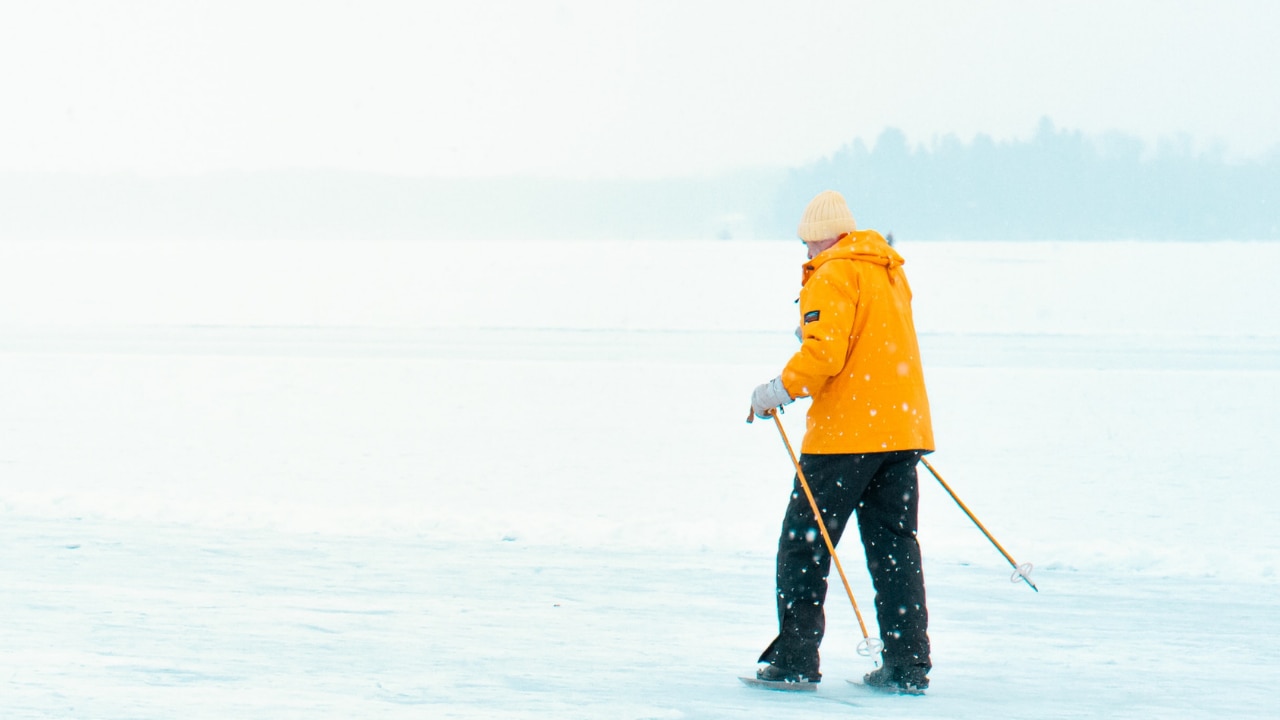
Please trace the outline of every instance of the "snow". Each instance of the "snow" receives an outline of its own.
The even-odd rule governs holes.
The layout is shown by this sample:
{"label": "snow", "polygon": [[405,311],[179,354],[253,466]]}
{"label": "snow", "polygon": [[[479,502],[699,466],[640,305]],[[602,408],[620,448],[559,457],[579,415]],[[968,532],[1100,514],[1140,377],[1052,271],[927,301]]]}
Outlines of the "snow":
{"label": "snow", "polygon": [[[1280,243],[904,243],[939,445],[932,463],[1018,562],[1034,562],[1039,593],[1008,581],[1011,569],[923,469],[921,518],[935,667],[926,697],[883,697],[844,682],[873,668],[855,653],[859,629],[838,582],[829,597],[823,685],[814,696],[759,692],[738,684],[774,633],[772,549],[790,485],[790,459],[770,423],[744,424],[751,388],[775,375],[794,347],[795,298],[803,249],[798,242],[239,243],[214,241],[25,243],[0,242],[0,715],[6,718],[398,718],[1269,717],[1278,701],[1280,538],[1272,456],[1280,394]],[[841,558],[873,633],[872,595],[857,542],[843,543]],[[793,443],[802,436],[804,401],[784,417]]]}

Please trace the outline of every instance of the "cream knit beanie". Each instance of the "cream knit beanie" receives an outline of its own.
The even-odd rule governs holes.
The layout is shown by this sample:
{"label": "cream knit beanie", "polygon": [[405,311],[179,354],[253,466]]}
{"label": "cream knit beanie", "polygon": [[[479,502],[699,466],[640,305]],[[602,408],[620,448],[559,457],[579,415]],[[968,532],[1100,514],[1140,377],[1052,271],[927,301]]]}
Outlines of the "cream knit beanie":
{"label": "cream knit beanie", "polygon": [[854,219],[842,195],[832,189],[819,193],[807,206],[798,227],[798,235],[804,242],[814,242],[834,238],[842,234],[855,231],[856,227]]}

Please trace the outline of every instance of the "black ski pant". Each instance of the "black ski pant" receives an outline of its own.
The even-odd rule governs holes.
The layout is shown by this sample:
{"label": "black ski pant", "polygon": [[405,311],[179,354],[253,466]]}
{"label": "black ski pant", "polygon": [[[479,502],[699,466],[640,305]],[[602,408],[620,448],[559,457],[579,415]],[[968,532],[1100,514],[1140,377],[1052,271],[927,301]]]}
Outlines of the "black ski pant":
{"label": "black ski pant", "polygon": [[[882,661],[889,666],[920,664],[930,668],[925,592],[920,551],[917,540],[918,486],[916,467],[922,452],[914,450],[864,454],[801,454],[800,466],[812,491],[834,545],[838,541],[855,511],[875,594],[876,615],[884,648]],[[831,560],[807,498],[797,476],[783,522],[777,557],[777,605],[780,633],[764,652],[759,661],[818,678],[819,649],[825,630],[824,608]]]}

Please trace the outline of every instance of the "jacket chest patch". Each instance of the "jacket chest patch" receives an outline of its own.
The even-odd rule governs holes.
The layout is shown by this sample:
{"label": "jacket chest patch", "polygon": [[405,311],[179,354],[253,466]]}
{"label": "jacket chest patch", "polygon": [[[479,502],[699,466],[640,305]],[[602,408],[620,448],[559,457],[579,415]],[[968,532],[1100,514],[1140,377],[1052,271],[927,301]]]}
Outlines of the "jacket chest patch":
{"label": "jacket chest patch", "polygon": [[820,311],[816,310],[805,313],[803,317],[803,322],[807,324],[811,322],[818,321],[820,317]]}

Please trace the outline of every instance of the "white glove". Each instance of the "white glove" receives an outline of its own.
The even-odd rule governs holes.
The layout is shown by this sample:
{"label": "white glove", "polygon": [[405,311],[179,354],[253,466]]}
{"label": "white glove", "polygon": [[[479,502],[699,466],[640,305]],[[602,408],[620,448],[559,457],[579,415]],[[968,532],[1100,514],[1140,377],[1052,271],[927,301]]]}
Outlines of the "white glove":
{"label": "white glove", "polygon": [[756,416],[762,419],[768,417],[770,412],[783,405],[790,404],[793,400],[783,385],[780,377],[775,377],[774,379],[757,387],[752,394],[752,409]]}

